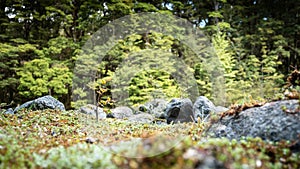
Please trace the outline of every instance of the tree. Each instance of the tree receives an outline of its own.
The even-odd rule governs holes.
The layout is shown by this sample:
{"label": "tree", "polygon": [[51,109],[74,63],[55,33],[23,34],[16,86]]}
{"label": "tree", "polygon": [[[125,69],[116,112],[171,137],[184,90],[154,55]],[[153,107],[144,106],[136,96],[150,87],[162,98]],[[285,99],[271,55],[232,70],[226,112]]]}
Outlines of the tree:
{"label": "tree", "polygon": [[225,94],[223,100],[223,104],[228,105],[237,100],[240,99],[241,95],[243,95],[241,91],[239,90],[242,89],[238,86],[240,85],[236,78],[238,72],[236,69],[237,60],[236,60],[234,51],[233,51],[229,40],[227,39],[226,38],[226,34],[220,31],[213,36],[212,41],[216,54],[218,58],[222,64],[222,68],[224,73],[225,83]]}
{"label": "tree", "polygon": [[[57,2],[52,0],[47,1],[27,0],[20,1],[12,0],[2,0],[0,10],[0,95],[0,102],[10,102],[15,99],[18,104],[29,99],[38,93],[27,95],[23,93],[26,87],[29,91],[29,86],[25,87],[25,83],[19,87],[21,74],[31,67],[37,67],[42,66],[40,62],[47,61],[49,70],[55,70],[63,72],[72,72],[76,61],[80,55],[81,48],[90,37],[102,26],[126,15],[145,12],[172,14],[188,20],[196,27],[204,31],[211,43],[215,45],[215,51],[210,51],[204,37],[199,37],[199,42],[197,47],[202,49],[201,54],[202,60],[195,59],[199,53],[195,53],[185,44],[173,37],[163,35],[159,30],[139,34],[135,32],[124,38],[106,54],[99,67],[95,67],[95,83],[104,78],[111,78],[121,62],[133,53],[148,49],[155,49],[170,50],[173,55],[183,60],[187,65],[188,69],[195,75],[200,93],[212,98],[216,98],[213,93],[217,82],[209,76],[213,73],[215,75],[224,73],[225,77],[224,82],[220,78],[220,83],[225,83],[227,89],[227,101],[239,100],[251,95],[257,98],[263,95],[269,98],[281,88],[284,78],[290,71],[291,67],[299,67],[300,25],[299,15],[300,1],[296,0],[257,1],[207,0],[200,1],[192,0],[179,1],[175,0],[153,0],[149,1],[141,0],[111,0],[107,1],[99,0],[65,0]],[[171,30],[182,31],[182,26],[172,27],[172,23],[166,24],[166,20],[170,21],[169,17],[155,19],[161,21],[153,24],[150,19],[144,19],[144,24],[153,28],[160,27]],[[214,73],[207,65],[207,57],[216,55],[222,63],[222,69],[216,69]],[[71,87],[69,86],[67,94],[57,94],[62,93],[59,88],[52,88],[51,94],[55,93],[66,105],[70,105]],[[149,70],[155,80],[156,75],[161,76],[167,81],[170,72],[157,72],[153,70]],[[109,98],[111,94],[110,87],[111,81],[107,81],[106,85],[99,83],[108,91],[103,94],[103,99]],[[137,25],[133,18],[128,26],[132,29],[137,27],[142,30],[142,25]],[[92,64],[93,55],[84,56],[86,63]],[[145,75],[146,70],[134,78],[141,77],[150,80],[150,76]],[[131,83],[132,87],[141,83],[143,79]],[[84,90],[82,86],[73,91],[80,95],[80,90]],[[61,75],[49,73],[52,71],[45,73],[53,77]],[[239,87],[234,87],[234,83],[240,83]],[[98,49],[101,45],[94,44]],[[94,92],[96,97],[98,88]],[[114,32],[115,36],[119,32]],[[238,94],[228,94],[233,92]]]}
{"label": "tree", "polygon": [[0,43],[0,80],[0,93],[2,97],[0,98],[0,102],[4,102],[9,103],[14,100],[15,104],[23,98],[18,95],[17,87],[19,83],[19,81],[18,77],[16,73],[16,68],[20,67],[22,63],[25,60],[29,60],[36,57],[36,54],[33,52],[36,50],[36,46],[31,44],[28,44],[25,40],[19,39],[12,39],[10,43]]}
{"label": "tree", "polygon": [[21,67],[17,73],[20,77],[20,84],[18,88],[20,94],[28,98],[34,98],[38,96],[43,96],[48,94],[58,98],[65,94],[69,93],[68,89],[72,82],[72,74],[68,68],[62,64],[56,63],[51,63],[51,60],[47,58],[41,59],[35,59],[31,61],[25,63],[23,67]]}

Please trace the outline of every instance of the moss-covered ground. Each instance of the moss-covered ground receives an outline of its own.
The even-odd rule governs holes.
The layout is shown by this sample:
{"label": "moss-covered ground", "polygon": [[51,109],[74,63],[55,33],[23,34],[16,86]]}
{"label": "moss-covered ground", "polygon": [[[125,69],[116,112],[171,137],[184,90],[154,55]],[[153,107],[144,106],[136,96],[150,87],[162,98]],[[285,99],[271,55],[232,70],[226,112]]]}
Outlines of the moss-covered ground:
{"label": "moss-covered ground", "polygon": [[[234,169],[239,168],[300,168],[300,154],[292,152],[290,148],[291,143],[285,141],[279,142],[267,142],[263,141],[259,138],[245,138],[240,141],[221,138],[208,138],[204,136],[204,131],[208,124],[202,123],[189,123],[168,125],[162,124],[148,124],[134,123],[123,120],[109,119],[99,120],[97,123],[93,118],[70,111],[63,112],[55,110],[32,111],[24,110],[15,115],[4,114],[0,114],[0,168],[109,168],[175,168],[182,169],[195,168],[203,166],[215,166],[215,168],[230,168]],[[134,138],[137,142],[133,142]]]}

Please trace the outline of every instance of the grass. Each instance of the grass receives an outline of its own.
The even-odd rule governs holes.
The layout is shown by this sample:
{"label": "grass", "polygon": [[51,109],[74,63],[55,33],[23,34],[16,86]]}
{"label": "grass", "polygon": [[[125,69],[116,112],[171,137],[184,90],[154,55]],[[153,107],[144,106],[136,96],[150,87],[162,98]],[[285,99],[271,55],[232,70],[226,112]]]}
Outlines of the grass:
{"label": "grass", "polygon": [[208,166],[214,164],[216,168],[300,168],[300,157],[299,153],[293,153],[289,148],[292,143],[286,142],[267,142],[263,141],[259,138],[245,138],[239,142],[235,140],[230,140],[223,138],[207,138],[202,136],[207,124],[203,123],[187,123],[170,125],[158,124],[145,124],[129,122],[125,120],[111,119],[100,120],[97,124],[92,117],[70,111],[47,110],[39,111],[33,111],[23,110],[16,115],[0,114],[0,168],[146,168],[193,168],[200,167],[204,165]]}

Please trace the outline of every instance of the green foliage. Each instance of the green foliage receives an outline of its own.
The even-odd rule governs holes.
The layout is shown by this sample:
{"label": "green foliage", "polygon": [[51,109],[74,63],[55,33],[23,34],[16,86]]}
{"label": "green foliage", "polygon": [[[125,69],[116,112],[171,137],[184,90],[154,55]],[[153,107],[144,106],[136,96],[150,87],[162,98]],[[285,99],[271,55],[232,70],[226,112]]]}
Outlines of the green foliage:
{"label": "green foliage", "polygon": [[[289,73],[292,66],[300,65],[299,20],[300,1],[229,1],[225,0],[205,1],[185,0],[151,1],[112,0],[107,2],[92,0],[39,1],[35,0],[11,1],[1,1],[0,17],[0,103],[9,103],[13,100],[17,103],[46,94],[61,98],[66,105],[70,104],[71,96],[83,98],[74,103],[74,108],[86,103],[90,97],[103,106],[112,99],[112,93],[124,90],[129,93],[129,100],[133,105],[155,97],[190,97],[185,94],[189,86],[180,83],[175,75],[181,76],[186,73],[176,67],[174,61],[165,58],[181,59],[185,62],[184,70],[195,76],[200,94],[213,99],[214,103],[227,105],[233,102],[242,102],[249,99],[270,98],[279,92],[284,82],[282,78]],[[145,125],[115,120],[104,120],[90,128],[81,126],[86,120],[95,121],[71,112],[46,111],[37,112],[21,112],[16,116],[0,114],[0,168],[65,168],[73,167],[110,168],[196,168],[206,161],[204,157],[211,157],[219,161],[229,168],[299,168],[299,154],[289,151],[289,143],[271,143],[256,139],[245,139],[240,141],[221,139],[208,139],[201,141],[202,124],[185,124],[169,126]],[[158,32],[149,32],[142,34],[133,34],[121,40],[107,54],[87,54],[82,56],[83,63],[74,71],[74,63],[80,55],[80,49],[87,39],[101,27],[123,16],[140,12],[156,12],[173,14],[191,21],[195,27],[202,27],[214,47],[214,52],[207,48],[207,44],[200,39],[196,46],[203,49],[203,61],[196,60],[195,53],[175,38]],[[119,141],[152,136],[158,131],[176,138],[180,134],[187,135],[187,139],[169,151],[156,157],[133,159],[112,155],[95,145],[86,145],[85,140],[87,130],[93,131],[96,139],[101,143],[115,143]],[[138,57],[135,63],[143,63],[148,69],[121,67],[134,56],[145,56],[146,61]],[[85,76],[95,80],[91,83],[84,81],[71,91],[73,71],[82,76],[74,76],[74,82]],[[121,69],[125,79],[118,88],[113,88],[114,76],[117,76]],[[137,147],[129,150],[124,145],[117,153],[136,152],[145,153],[145,148]],[[208,56],[216,56],[222,66],[218,68],[206,63],[217,63],[204,60]],[[222,86],[226,89],[221,98],[215,98],[218,86]],[[166,145],[154,139],[138,145]],[[180,27],[173,28],[171,22],[166,25],[158,25],[170,30],[182,31]],[[105,56],[100,64],[94,62],[101,55]],[[140,28],[144,25],[136,25],[134,19],[130,26]],[[155,27],[148,19],[143,24]],[[164,67],[155,68],[156,63],[163,63]],[[184,72],[174,75],[175,69]],[[93,95],[88,95],[86,90],[92,90]],[[94,47],[101,52],[102,46]],[[200,156],[194,156],[192,152],[197,152]],[[122,88],[125,83],[128,88]]]}
{"label": "green foliage", "polygon": [[297,163],[291,164],[295,167],[299,165],[296,161],[299,157],[295,156],[295,154],[291,154],[288,145],[291,143],[287,142],[289,141],[276,143],[272,142],[265,142],[259,138],[243,138],[239,141],[235,140],[229,140],[222,138],[224,139],[212,139],[208,140],[205,144],[199,144],[199,147],[203,148],[210,151],[219,153],[215,157],[222,162],[227,166],[234,168],[241,168],[246,166],[250,168],[254,168],[258,167],[263,168],[278,168],[276,167],[282,168],[290,164],[285,164],[280,162],[279,156],[289,161],[293,161]]}
{"label": "green foliage", "polygon": [[48,110],[44,111],[22,111],[18,113],[18,116],[14,115],[9,115],[1,114],[0,121],[0,143],[1,147],[0,152],[0,168],[35,168],[37,167],[33,157],[33,152],[39,153],[45,151],[50,147],[55,147],[59,145],[63,145],[67,146],[71,144],[77,143],[84,134],[79,132],[80,124],[77,122],[78,118],[76,114],[68,112],[62,112],[54,110]]}
{"label": "green foliage", "polygon": [[128,88],[129,92],[129,100],[132,105],[143,103],[144,103],[153,99],[158,98],[164,98],[168,100],[172,98],[180,98],[182,92],[179,87],[175,80],[171,76],[171,75],[166,72],[163,72],[159,70],[152,69],[150,70],[146,70],[139,73],[134,77],[132,79]]}
{"label": "green foliage", "polygon": [[[12,101],[12,98],[18,93],[15,93],[17,87],[19,83],[19,81],[18,77],[16,73],[16,69],[21,65],[22,61],[29,60],[37,55],[33,52],[36,50],[36,46],[32,44],[28,44],[25,40],[21,39],[12,39],[10,43],[0,43],[0,93],[3,97],[0,98],[1,102],[6,102],[8,103]],[[18,98],[14,100],[17,101],[22,98]]]}
{"label": "green foliage", "polygon": [[[283,84],[283,77],[282,73],[278,69],[283,62],[279,59],[279,56],[289,57],[289,52],[285,51],[282,46],[285,44],[285,39],[280,35],[275,35],[275,30],[281,25],[275,22],[262,21],[261,25],[258,29],[259,34],[247,35],[241,38],[234,38],[234,44],[237,44],[234,48],[237,53],[237,59],[239,59],[238,66],[237,68],[239,72],[237,77],[243,85],[240,90],[248,93],[245,93],[252,96],[255,98],[271,98],[280,91],[280,88]],[[246,48],[247,45],[251,45],[251,50]],[[269,24],[275,24],[273,28],[271,29]]]}
{"label": "green foliage", "polygon": [[[17,104],[32,97],[38,96],[50,90],[62,99],[65,104],[69,105],[71,101],[72,90],[69,86],[67,92],[61,88],[62,84],[58,84],[61,79],[61,75],[55,75],[49,72],[47,76],[56,77],[58,87],[44,87],[45,79],[38,82],[23,83],[19,88],[20,78],[16,72],[21,70],[25,62],[30,62],[36,59],[50,59],[48,68],[60,72],[72,72],[76,61],[81,52],[80,48],[93,33],[106,24],[126,15],[144,12],[155,12],[167,14],[172,14],[185,19],[193,23],[195,27],[201,27],[215,47],[215,51],[208,52],[206,56],[199,56],[204,57],[217,55],[224,66],[212,72],[207,66],[204,60],[200,61],[194,59],[196,54],[175,38],[158,32],[149,32],[141,34],[133,34],[123,39],[106,54],[99,66],[95,66],[95,81],[106,77],[113,76],[120,63],[134,53],[147,49],[158,49],[170,52],[175,56],[184,60],[189,70],[194,74],[197,81],[200,94],[215,99],[214,102],[227,105],[231,102],[246,98],[251,95],[255,98],[265,97],[270,98],[279,91],[283,84],[283,79],[290,71],[290,65],[296,67],[300,64],[299,59],[299,34],[298,13],[300,5],[298,1],[242,1],[229,1],[225,0],[205,1],[174,0],[166,1],[148,1],[115,0],[105,2],[93,0],[84,1],[80,0],[72,1],[68,0],[57,2],[53,0],[40,2],[36,0],[26,1],[4,1],[0,8],[0,96],[0,102],[8,103],[15,99]],[[149,20],[144,20],[144,24],[153,27],[161,27],[178,32],[182,31],[181,27],[173,27],[172,23],[165,24],[159,21],[168,20],[167,18],[156,18],[158,22],[154,24]],[[99,99],[103,101],[107,98],[111,98],[111,87],[109,82],[105,87],[108,91]],[[74,86],[75,98],[87,90],[82,86]],[[129,27],[141,29],[144,25],[137,25],[134,18]],[[85,56],[87,65],[94,66],[90,61],[97,56]],[[216,90],[216,86],[224,83],[227,91]],[[207,48],[207,44],[197,42],[197,47],[202,49]],[[36,92],[30,91],[31,86],[23,86],[33,84],[38,87]],[[219,73],[225,76],[213,79],[211,75]],[[85,103],[91,98],[85,98],[77,102]],[[225,98],[216,98],[218,92]],[[64,84],[69,84],[69,80],[64,80]],[[82,71],[87,70],[81,67]],[[63,70],[58,70],[59,66]],[[26,95],[24,90],[28,90]]]}
{"label": "green foliage", "polygon": [[64,94],[67,94],[69,85],[71,85],[72,81],[72,74],[68,68],[62,64],[55,63],[51,65],[51,59],[35,59],[29,62],[26,62],[23,67],[19,69],[17,73],[20,77],[20,84],[18,88],[21,94],[28,98],[33,98],[37,96],[41,96],[47,94],[53,95],[54,97],[58,97]]}
{"label": "green foliage", "polygon": [[37,154],[33,154],[34,162],[38,167],[47,168],[83,168],[110,168],[112,169],[117,168],[111,161],[112,155],[109,151],[105,150],[99,145],[89,145],[85,143],[80,143],[67,148],[60,146],[56,147],[48,150],[45,154],[41,155]]}
{"label": "green foliage", "polygon": [[[85,54],[80,56],[80,63],[76,72],[79,76],[85,74],[88,76],[95,74],[96,79],[87,86],[91,89],[96,90],[103,89],[107,91],[97,95],[93,100],[97,97],[97,102],[101,102],[101,98],[113,99],[121,104],[128,102],[131,104],[135,104],[144,102],[154,97],[162,97],[166,98],[177,97],[186,97],[187,96],[188,85],[190,85],[189,78],[185,78],[184,76],[188,76],[193,77],[192,72],[193,70],[183,63],[176,55],[180,55],[175,50],[171,53],[174,44],[178,42],[172,37],[153,31],[146,34],[133,34],[127,37],[123,40],[119,40],[117,44],[106,54],[99,64],[97,62],[97,55],[93,54]],[[88,99],[89,95],[95,95],[92,93],[81,95],[84,96],[73,104],[78,106],[78,102],[86,103]],[[80,95],[80,92],[87,92],[89,91],[80,90],[85,84],[81,82],[82,86],[77,86],[75,95]],[[107,78],[111,80],[106,85],[99,84],[102,80]],[[125,93],[130,93],[127,98]],[[111,88],[112,84],[116,88]],[[84,65],[89,65],[88,67]]]}
{"label": "green foliage", "polygon": [[227,105],[238,99],[239,95],[241,95],[240,91],[238,87],[239,86],[239,82],[234,78],[236,78],[237,70],[235,70],[236,64],[235,54],[231,48],[230,43],[231,42],[226,39],[226,34],[221,32],[218,32],[213,36],[212,41],[216,54],[222,65],[222,67],[220,71],[225,73],[223,75],[225,79],[224,84],[225,82],[225,93],[222,99],[222,103],[226,105]]}
{"label": "green foliage", "polygon": [[[235,140],[229,140],[225,138],[203,138],[203,131],[207,127],[206,123],[186,123],[169,125],[147,124],[129,122],[125,120],[113,119],[106,119],[96,123],[93,117],[82,114],[78,114],[73,111],[42,110],[44,111],[21,111],[16,115],[0,114],[0,168],[150,168],[194,168],[200,164],[206,164],[206,161],[213,159],[213,163],[232,168],[241,168],[246,166],[252,168],[299,168],[300,164],[299,153],[292,152],[290,148],[293,144],[287,141],[275,142],[264,141],[259,138],[243,138],[239,141]],[[87,138],[92,138],[95,140],[92,144],[86,143]],[[158,154],[154,154],[159,149],[164,152]],[[129,158],[137,155],[141,158]],[[180,142],[175,141],[180,137],[182,138]]]}
{"label": "green foliage", "polygon": [[211,77],[209,73],[205,68],[204,70],[204,67],[203,62],[195,65],[194,72],[195,72],[194,74],[196,81],[198,85],[199,93],[200,95],[205,96],[208,98],[212,99],[212,86]]}
{"label": "green foliage", "polygon": [[[156,45],[160,45],[159,42],[153,41],[155,46],[149,46],[149,48],[153,47],[156,49],[151,49],[140,50],[140,52],[136,52],[123,60],[123,61],[116,70],[113,78],[113,82],[116,88],[112,90],[117,97],[119,101],[127,101],[130,105],[135,104],[142,103],[154,98],[164,98],[168,99],[176,97],[186,97],[192,93],[188,93],[188,88],[191,83],[189,78],[187,78],[183,75],[189,76],[193,76],[187,65],[185,65],[171,53],[167,52],[167,48],[159,48],[157,49]],[[129,93],[128,94],[128,98],[122,98],[123,96],[127,97],[124,93]]]}
{"label": "green foliage", "polygon": [[55,38],[49,40],[47,44],[48,45],[47,47],[42,49],[42,50],[37,51],[40,57],[44,57],[51,58],[51,60],[63,61],[67,61],[66,63],[70,69],[74,67],[73,62],[74,61],[76,56],[80,51],[80,46],[79,44],[72,41],[72,39],[61,36],[59,36]]}

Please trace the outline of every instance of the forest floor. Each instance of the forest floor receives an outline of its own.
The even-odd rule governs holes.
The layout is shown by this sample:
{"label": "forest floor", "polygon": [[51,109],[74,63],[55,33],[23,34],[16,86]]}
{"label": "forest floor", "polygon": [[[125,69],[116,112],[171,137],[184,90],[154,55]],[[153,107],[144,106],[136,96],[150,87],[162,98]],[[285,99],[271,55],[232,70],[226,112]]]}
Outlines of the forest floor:
{"label": "forest floor", "polygon": [[291,143],[286,141],[278,142],[268,142],[264,141],[259,138],[244,138],[240,141],[221,138],[210,138],[205,134],[205,130],[210,123],[186,123],[169,125],[159,124],[146,124],[130,122],[126,120],[110,119],[104,119],[97,122],[90,116],[72,111],[45,110],[41,111],[33,111],[23,110],[16,115],[4,114],[0,114],[0,168],[117,168],[186,168],[184,169],[193,168],[300,168],[300,153],[292,152],[289,147]]}

